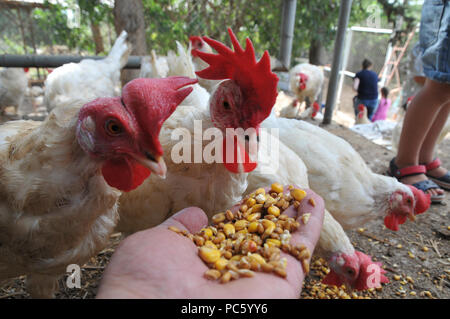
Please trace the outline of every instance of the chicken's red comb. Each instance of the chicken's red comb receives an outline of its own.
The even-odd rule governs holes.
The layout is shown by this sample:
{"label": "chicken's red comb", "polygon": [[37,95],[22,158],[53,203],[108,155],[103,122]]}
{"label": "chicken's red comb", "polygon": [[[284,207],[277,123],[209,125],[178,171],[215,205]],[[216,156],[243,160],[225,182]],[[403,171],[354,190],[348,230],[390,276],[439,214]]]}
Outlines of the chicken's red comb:
{"label": "chicken's red comb", "polygon": [[203,41],[201,37],[199,36],[190,36],[189,38],[190,42],[199,41]]}
{"label": "chicken's red comb", "polygon": [[195,72],[199,77],[212,80],[217,80],[232,79],[238,84],[242,91],[245,101],[244,105],[251,108],[248,113],[252,115],[249,121],[251,125],[255,127],[269,116],[278,94],[277,89],[278,77],[271,71],[269,54],[266,50],[258,63],[255,57],[254,47],[250,39],[246,38],[246,48],[244,51],[232,30],[228,27],[228,31],[234,50],[233,51],[222,43],[204,36],[203,40],[218,52],[218,54],[211,54],[202,52],[197,50],[193,50],[197,56],[209,64],[209,67],[201,71]]}
{"label": "chicken's red comb", "polygon": [[158,138],[160,130],[164,122],[175,110],[180,103],[192,92],[193,88],[186,86],[198,83],[197,79],[192,79],[180,76],[171,77],[158,79],[142,78],[135,79],[126,84],[122,91],[122,100],[128,109],[132,111],[138,122],[148,135],[147,141],[150,145],[157,155],[162,155],[163,151]]}

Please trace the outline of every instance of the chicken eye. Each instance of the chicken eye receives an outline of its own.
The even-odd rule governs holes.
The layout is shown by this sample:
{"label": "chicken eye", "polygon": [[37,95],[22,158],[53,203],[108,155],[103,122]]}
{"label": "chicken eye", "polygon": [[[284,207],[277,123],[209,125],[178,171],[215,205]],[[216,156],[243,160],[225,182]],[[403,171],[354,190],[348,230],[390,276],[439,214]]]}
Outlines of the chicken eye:
{"label": "chicken eye", "polygon": [[114,120],[108,120],[105,125],[105,126],[107,133],[108,133],[114,136],[119,134],[122,133],[122,129],[121,125]]}
{"label": "chicken eye", "polygon": [[346,270],[349,275],[353,275],[354,274],[354,270],[349,268]]}
{"label": "chicken eye", "polygon": [[224,101],[223,104],[224,108],[228,110],[230,109],[230,105],[228,101]]}

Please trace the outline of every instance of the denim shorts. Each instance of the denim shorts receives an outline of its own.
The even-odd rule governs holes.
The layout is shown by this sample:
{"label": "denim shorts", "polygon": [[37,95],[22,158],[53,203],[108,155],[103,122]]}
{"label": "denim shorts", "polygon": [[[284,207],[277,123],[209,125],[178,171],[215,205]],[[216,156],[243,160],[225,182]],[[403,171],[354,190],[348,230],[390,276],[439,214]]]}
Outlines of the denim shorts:
{"label": "denim shorts", "polygon": [[375,112],[378,104],[378,99],[369,100],[367,99],[360,99],[356,97],[354,100],[354,106],[355,116],[357,116],[358,110],[358,106],[359,104],[363,104],[367,109],[367,116],[370,121]]}
{"label": "denim shorts", "polygon": [[438,82],[450,83],[450,1],[446,0],[425,0],[422,10],[422,13],[419,38],[422,55],[423,70],[426,77]]}

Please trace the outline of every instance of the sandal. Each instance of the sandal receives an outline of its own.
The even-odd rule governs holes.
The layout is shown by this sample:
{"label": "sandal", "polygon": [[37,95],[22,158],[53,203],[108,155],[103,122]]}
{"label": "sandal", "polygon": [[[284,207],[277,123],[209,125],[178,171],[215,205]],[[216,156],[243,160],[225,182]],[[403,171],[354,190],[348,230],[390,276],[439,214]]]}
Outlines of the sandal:
{"label": "sandal", "polygon": [[[450,191],[450,171],[447,172],[447,173],[440,177],[439,178],[426,174],[427,177],[439,186],[444,189],[448,191]],[[427,172],[431,170],[435,169],[441,166],[441,162],[439,158],[437,158],[431,162],[427,164],[424,164]]]}
{"label": "sandal", "polygon": [[[427,169],[426,169],[425,165],[418,165],[410,166],[399,169],[395,163],[395,158],[393,158],[390,163],[389,169],[387,173],[391,176],[399,180],[404,177],[422,174],[426,174]],[[425,180],[412,184],[410,184],[425,193],[428,189],[438,189],[440,188],[437,184],[430,180]],[[432,203],[441,203],[446,195],[442,194],[440,195],[435,195],[430,198]]]}

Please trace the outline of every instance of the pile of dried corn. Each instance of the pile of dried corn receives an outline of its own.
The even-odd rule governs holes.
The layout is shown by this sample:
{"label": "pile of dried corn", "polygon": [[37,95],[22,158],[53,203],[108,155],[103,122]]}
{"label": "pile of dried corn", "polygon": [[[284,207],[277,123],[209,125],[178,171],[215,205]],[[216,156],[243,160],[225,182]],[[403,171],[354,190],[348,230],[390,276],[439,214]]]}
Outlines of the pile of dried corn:
{"label": "pile of dried corn", "polygon": [[346,289],[345,284],[339,287],[326,285],[321,283],[322,279],[329,273],[330,269],[328,268],[325,260],[321,258],[314,258],[311,264],[311,276],[305,279],[301,295],[301,298],[306,299],[371,299],[376,298],[377,291],[379,291],[383,288],[372,288],[366,291],[350,292]]}
{"label": "pile of dried corn", "polygon": [[[287,276],[286,270],[287,262],[286,258],[281,258],[281,251],[291,254],[301,262],[305,273],[309,273],[309,261],[311,254],[307,247],[303,245],[291,246],[290,242],[291,232],[295,231],[301,224],[295,220],[282,213],[292,205],[297,209],[306,195],[306,191],[289,186],[289,193],[283,193],[283,186],[274,182],[267,194],[263,187],[245,197],[238,211],[234,213],[230,210],[212,216],[213,225],[204,228],[196,234],[189,234],[174,227],[168,228],[189,238],[199,247],[198,254],[210,269],[205,272],[205,277],[212,280],[219,280],[222,284],[241,277],[254,277],[254,271],[261,271],[275,274],[283,278]],[[310,214],[303,214],[301,220],[305,225],[308,221]],[[315,206],[314,201],[310,199],[309,204]]]}

